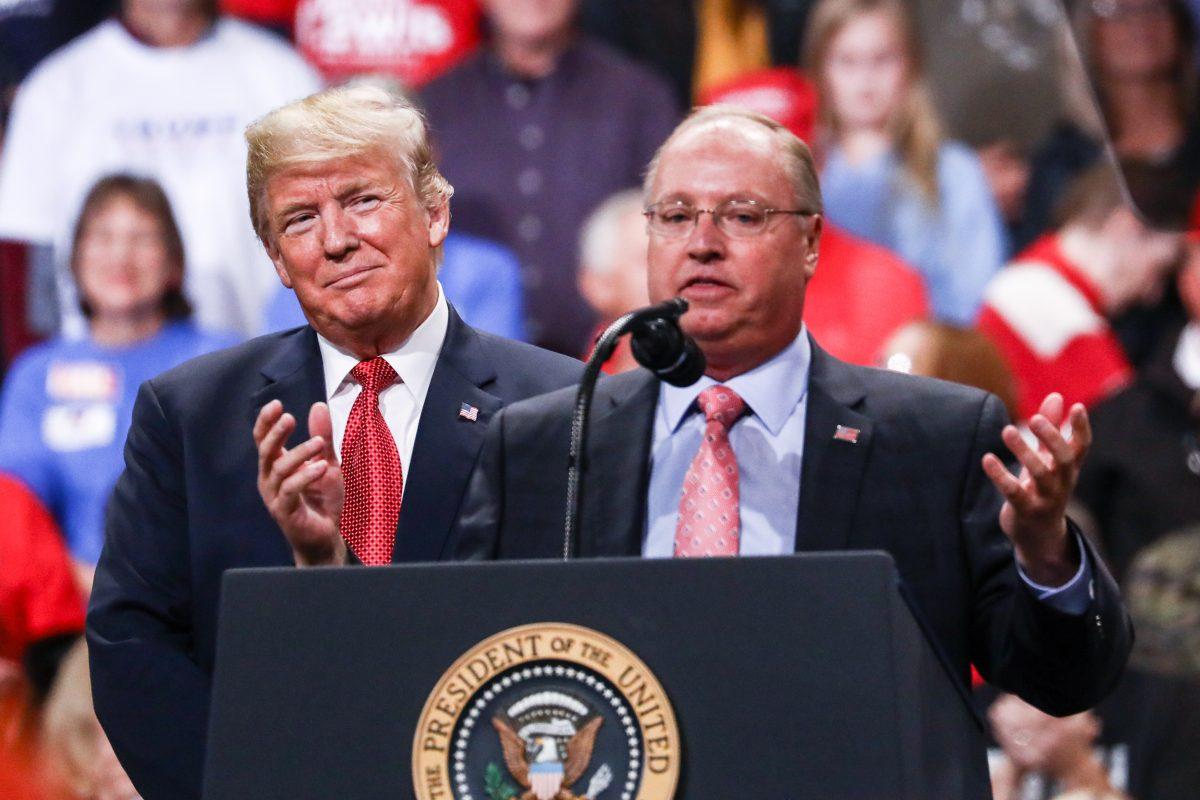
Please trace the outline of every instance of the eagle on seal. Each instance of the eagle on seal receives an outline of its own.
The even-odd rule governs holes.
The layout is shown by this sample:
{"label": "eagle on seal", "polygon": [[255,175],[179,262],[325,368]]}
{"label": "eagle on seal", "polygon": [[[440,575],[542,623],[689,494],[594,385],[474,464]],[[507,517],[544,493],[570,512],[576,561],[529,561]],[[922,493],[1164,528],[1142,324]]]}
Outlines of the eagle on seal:
{"label": "eagle on seal", "polygon": [[580,779],[590,763],[597,732],[603,721],[602,717],[596,716],[581,727],[566,744],[567,755],[565,761],[560,761],[556,739],[551,736],[538,736],[528,743],[528,750],[532,750],[532,762],[529,757],[525,740],[499,715],[491,720],[500,737],[505,763],[510,774],[526,790],[518,800],[584,800],[569,791],[569,787]]}

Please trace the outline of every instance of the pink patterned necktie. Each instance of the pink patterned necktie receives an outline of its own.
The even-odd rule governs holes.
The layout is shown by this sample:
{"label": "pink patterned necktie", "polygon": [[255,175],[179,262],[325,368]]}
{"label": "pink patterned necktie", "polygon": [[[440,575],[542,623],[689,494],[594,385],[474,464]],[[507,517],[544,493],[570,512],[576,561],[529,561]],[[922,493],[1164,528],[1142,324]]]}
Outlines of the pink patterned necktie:
{"label": "pink patterned necktie", "polygon": [[737,556],[739,550],[739,478],[737,460],[728,438],[729,428],[746,412],[746,404],[734,391],[723,385],[714,385],[700,393],[696,401],[706,418],[704,437],[684,479],[675,535],[675,557]]}
{"label": "pink patterned necktie", "polygon": [[397,374],[381,356],[358,363],[350,372],[362,388],[351,408],[341,450],[341,464],[345,485],[345,501],[340,524],[341,534],[355,555],[366,565],[387,565],[391,560],[402,496],[403,474],[395,440],[379,408],[379,393],[397,380]]}

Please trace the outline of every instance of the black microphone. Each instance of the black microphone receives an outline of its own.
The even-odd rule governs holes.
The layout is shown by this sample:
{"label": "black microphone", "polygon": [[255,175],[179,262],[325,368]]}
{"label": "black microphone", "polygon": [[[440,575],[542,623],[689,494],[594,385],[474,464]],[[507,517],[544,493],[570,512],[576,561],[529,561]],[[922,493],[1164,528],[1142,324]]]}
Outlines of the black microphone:
{"label": "black microphone", "polygon": [[589,358],[577,390],[569,444],[567,494],[563,544],[563,559],[571,559],[575,553],[582,498],[581,478],[584,467],[583,456],[593,395],[603,365],[611,356],[621,336],[632,331],[632,350],[639,363],[654,372],[660,379],[678,386],[691,385],[703,375],[705,368],[704,356],[694,342],[680,330],[677,319],[689,308],[686,299],[677,298],[627,313],[609,325],[597,341]]}
{"label": "black microphone", "polygon": [[678,319],[688,308],[687,301],[679,296],[670,300],[636,311],[630,325],[632,353],[639,364],[653,372],[662,380],[676,386],[688,386],[696,382],[704,373],[706,362],[703,354],[693,340],[684,334],[678,323]]}

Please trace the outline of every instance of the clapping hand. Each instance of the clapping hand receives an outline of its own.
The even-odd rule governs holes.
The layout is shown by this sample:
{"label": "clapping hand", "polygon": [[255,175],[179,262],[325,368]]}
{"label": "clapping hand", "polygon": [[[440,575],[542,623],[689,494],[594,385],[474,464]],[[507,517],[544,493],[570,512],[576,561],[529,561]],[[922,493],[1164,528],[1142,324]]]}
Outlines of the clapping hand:
{"label": "clapping hand", "polygon": [[346,547],[340,533],[340,517],[344,501],[344,490],[341,470],[333,450],[332,426],[328,406],[324,403],[315,403],[310,410],[308,424],[311,438],[290,450],[283,446],[296,427],[296,419],[284,410],[281,401],[273,400],[261,408],[252,432],[258,449],[258,490],[268,510],[291,545],[297,566],[347,563]]}

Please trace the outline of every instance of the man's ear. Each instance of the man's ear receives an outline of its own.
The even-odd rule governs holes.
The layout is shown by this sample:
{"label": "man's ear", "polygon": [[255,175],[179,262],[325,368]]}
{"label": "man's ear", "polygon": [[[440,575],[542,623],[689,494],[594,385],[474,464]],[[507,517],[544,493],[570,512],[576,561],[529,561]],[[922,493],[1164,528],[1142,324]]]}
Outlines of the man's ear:
{"label": "man's ear", "polygon": [[805,259],[804,268],[808,278],[812,278],[816,271],[819,259],[820,239],[823,228],[823,218],[820,214],[811,216],[809,223],[810,227],[806,239],[808,253]]}
{"label": "man's ear", "polygon": [[449,200],[444,200],[436,206],[427,208],[427,213],[429,228],[429,244],[431,248],[436,248],[444,242],[449,231],[450,215]]}
{"label": "man's ear", "polygon": [[294,288],[281,253],[279,249],[272,239],[269,237],[262,241],[265,249],[281,282],[285,287],[290,289]]}

